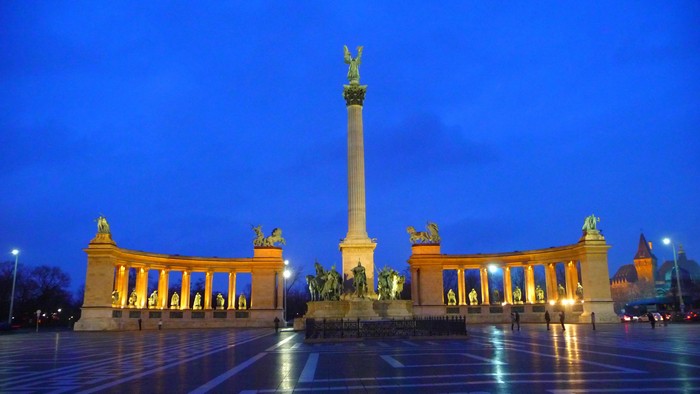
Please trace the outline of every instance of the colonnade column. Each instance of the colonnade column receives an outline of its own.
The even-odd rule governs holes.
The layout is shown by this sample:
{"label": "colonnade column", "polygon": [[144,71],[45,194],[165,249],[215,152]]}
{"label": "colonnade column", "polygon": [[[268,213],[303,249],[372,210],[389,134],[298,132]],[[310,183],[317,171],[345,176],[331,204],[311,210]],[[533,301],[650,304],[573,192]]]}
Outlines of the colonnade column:
{"label": "colonnade column", "polygon": [[463,268],[459,268],[457,269],[458,291],[458,305],[466,305],[465,281],[464,276],[464,270]]}
{"label": "colonnade column", "polygon": [[147,296],[148,269],[141,267],[137,269],[135,289],[137,295],[136,306],[138,308],[145,308],[147,304],[146,302],[148,295]]}
{"label": "colonnade column", "polygon": [[206,272],[205,281],[205,287],[204,302],[203,309],[207,310],[208,309],[212,309],[212,294],[213,272]]}
{"label": "colonnade column", "polygon": [[159,272],[158,293],[158,298],[156,307],[163,309],[168,307],[169,278],[169,270],[163,269]]}
{"label": "colonnade column", "polygon": [[528,265],[525,269],[525,292],[526,302],[531,303],[536,303],[535,289],[534,278],[534,269],[532,265]]}
{"label": "colonnade column", "polygon": [[411,297],[413,301],[413,305],[416,306],[421,305],[420,292],[419,293],[420,273],[420,269],[411,269]]}
{"label": "colonnade column", "polygon": [[545,266],[545,270],[546,292],[547,292],[546,297],[547,301],[557,300],[557,287],[556,278],[555,263],[547,263]]}
{"label": "colonnade column", "polygon": [[114,290],[119,291],[119,299],[117,303],[119,306],[123,307],[127,305],[128,295],[128,271],[125,265],[118,265],[116,268],[116,274]]}
{"label": "colonnade column", "polygon": [[180,295],[180,309],[190,309],[190,293],[191,271],[182,271],[182,279]]}
{"label": "colonnade column", "polygon": [[566,291],[568,299],[575,299],[575,292],[578,279],[576,264],[574,261],[569,261],[566,265],[565,273],[566,287]]}
{"label": "colonnade column", "polygon": [[229,273],[228,290],[228,308],[226,309],[235,309],[236,293],[236,272],[234,271]]}
{"label": "colonnade column", "polygon": [[482,267],[480,270],[481,293],[482,299],[482,305],[486,305],[490,304],[489,297],[488,273],[488,269],[486,267]]}
{"label": "colonnade column", "polygon": [[510,267],[504,267],[503,269],[504,287],[504,301],[510,304],[514,303],[513,302],[512,291],[512,287],[511,274]]}

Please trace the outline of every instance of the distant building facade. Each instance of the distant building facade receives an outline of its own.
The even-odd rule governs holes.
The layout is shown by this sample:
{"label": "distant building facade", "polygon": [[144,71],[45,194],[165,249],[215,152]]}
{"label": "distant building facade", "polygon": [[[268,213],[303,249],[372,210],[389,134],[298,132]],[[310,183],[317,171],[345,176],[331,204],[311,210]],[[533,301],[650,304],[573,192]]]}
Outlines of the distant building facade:
{"label": "distant building facade", "polygon": [[[639,300],[670,296],[677,297],[677,285],[673,260],[665,261],[659,268],[657,258],[652,251],[652,244],[646,240],[644,234],[640,234],[640,237],[637,250],[633,258],[633,263],[621,266],[610,279],[611,293],[615,310],[619,314],[626,304]],[[698,297],[696,284],[700,284],[700,266],[696,261],[687,259],[683,246],[679,245],[677,257],[679,269],[681,273],[681,287],[686,303]]]}

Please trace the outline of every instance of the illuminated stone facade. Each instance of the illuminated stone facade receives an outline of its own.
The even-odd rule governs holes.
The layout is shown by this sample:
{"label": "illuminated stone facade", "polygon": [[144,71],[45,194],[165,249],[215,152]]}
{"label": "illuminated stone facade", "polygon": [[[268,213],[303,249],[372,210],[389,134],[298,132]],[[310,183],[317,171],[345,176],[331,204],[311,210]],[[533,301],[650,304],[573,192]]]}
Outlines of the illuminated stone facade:
{"label": "illuminated stone facade", "polygon": [[[98,233],[85,250],[87,254],[87,268],[84,300],[81,319],[75,324],[75,330],[137,330],[140,318],[144,328],[154,328],[160,320],[165,328],[232,327],[272,327],[276,317],[283,321],[283,275],[284,266],[281,247],[255,247],[253,258],[233,258],[193,257],[150,253],[119,248],[108,233]],[[217,310],[213,304],[212,281],[214,273],[228,273],[228,297],[225,310]],[[251,292],[246,309],[239,311],[236,288],[236,274],[249,273],[251,278]],[[193,272],[205,273],[205,290],[202,296],[201,310],[194,310],[190,279]],[[178,270],[183,274],[179,292],[179,305],[173,308],[170,304],[169,273]],[[148,308],[148,271],[158,271],[158,296],[155,306]],[[129,289],[128,271],[132,269],[136,271],[135,289]],[[130,306],[129,297],[133,291],[136,296],[136,303]]]}
{"label": "illuminated stone facade", "polygon": [[[596,231],[583,235],[577,244],[543,249],[505,253],[460,255],[441,254],[440,245],[416,244],[412,246],[412,254],[408,262],[411,273],[411,290],[414,314],[418,316],[447,315],[453,314],[465,315],[469,323],[490,322],[509,322],[511,311],[518,311],[523,322],[542,322],[544,310],[552,312],[565,311],[567,322],[590,322],[590,312],[595,312],[597,321],[602,322],[618,321],[613,309],[609,283],[607,251],[610,247],[600,233]],[[446,305],[443,275],[444,270],[457,270],[456,306]],[[479,295],[477,304],[472,306],[468,295],[472,289],[466,288],[465,270],[478,270],[480,274],[478,289],[473,289]],[[515,268],[523,268],[524,286],[521,303],[514,303],[511,271]],[[502,294],[497,303],[492,300],[493,292],[489,290],[490,269],[496,268],[502,275]],[[537,300],[534,270],[539,266],[544,266],[545,298]],[[564,282],[559,283],[555,272],[557,264],[563,264]],[[582,287],[577,286],[580,277]]]}

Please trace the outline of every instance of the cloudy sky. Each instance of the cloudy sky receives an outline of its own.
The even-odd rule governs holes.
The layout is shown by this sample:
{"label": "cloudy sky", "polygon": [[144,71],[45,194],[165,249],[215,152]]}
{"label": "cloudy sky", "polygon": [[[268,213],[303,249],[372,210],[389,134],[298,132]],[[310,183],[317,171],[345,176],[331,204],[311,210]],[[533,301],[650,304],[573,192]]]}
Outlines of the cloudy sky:
{"label": "cloudy sky", "polygon": [[109,220],[115,241],[121,247],[159,253],[203,256],[252,257],[252,225],[262,224],[266,233],[279,226],[288,242],[283,254],[299,269],[311,272],[313,261],[341,265],[337,242],[347,233],[346,107],[341,93],[348,67],[343,63],[343,45],[364,47],[360,81],[368,86],[364,109],[368,234],[378,240],[374,264],[404,270],[410,251],[406,225],[422,229],[428,220],[440,224],[443,253],[465,254],[534,249],[577,243],[584,218],[592,213],[602,218],[599,227],[613,248],[609,251],[610,274],[633,259],[641,230],[652,243],[659,260],[672,258],[671,250],[658,242],[666,235],[683,244],[690,258],[700,259],[699,161],[700,141],[700,4],[696,2],[459,2],[250,2],[246,1],[162,2],[52,2],[6,1],[0,3],[0,234],[0,250],[21,249],[20,262],[29,265],[58,265],[70,273],[76,288],[85,281],[86,258],[83,249],[96,232],[95,218],[102,212]]}

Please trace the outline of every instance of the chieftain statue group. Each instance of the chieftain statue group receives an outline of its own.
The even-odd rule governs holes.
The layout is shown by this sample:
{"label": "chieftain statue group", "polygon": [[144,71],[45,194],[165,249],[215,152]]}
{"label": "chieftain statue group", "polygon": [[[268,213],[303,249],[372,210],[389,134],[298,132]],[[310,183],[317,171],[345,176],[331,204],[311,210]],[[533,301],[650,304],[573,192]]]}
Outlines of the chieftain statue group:
{"label": "chieftain statue group", "polygon": [[343,295],[343,281],[339,272],[332,265],[331,269],[326,271],[317,260],[315,264],[316,275],[307,275],[306,279],[311,297],[311,301],[338,301],[342,299],[363,299],[375,297],[380,300],[395,300],[400,298],[405,280],[405,276],[388,267],[383,268],[378,274],[378,293],[373,296],[369,290],[367,280],[365,269],[359,261],[357,266],[351,270],[353,275],[352,282],[353,290]]}

